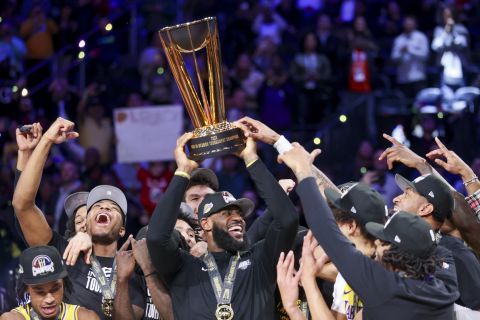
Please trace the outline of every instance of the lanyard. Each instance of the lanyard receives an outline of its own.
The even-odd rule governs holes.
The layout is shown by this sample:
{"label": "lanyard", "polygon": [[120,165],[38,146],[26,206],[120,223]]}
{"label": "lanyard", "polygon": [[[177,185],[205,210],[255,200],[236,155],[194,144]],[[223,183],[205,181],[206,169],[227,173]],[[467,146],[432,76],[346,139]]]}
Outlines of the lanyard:
{"label": "lanyard", "polygon": [[107,280],[105,275],[102,269],[100,264],[97,259],[93,254],[90,259],[93,272],[100,285],[102,293],[102,310],[107,318],[111,318],[113,315],[113,305],[115,296],[116,286],[116,257],[114,260],[112,267],[112,272],[110,278]]}
{"label": "lanyard", "polygon": [[90,259],[91,261],[92,270],[94,274],[100,285],[103,297],[107,299],[114,299],[116,288],[116,260],[114,260],[112,267],[112,272],[109,280],[105,275],[100,264],[97,259],[93,254]]}
{"label": "lanyard", "polygon": [[222,282],[222,280],[215,260],[211,254],[207,253],[203,258],[204,263],[207,265],[208,272],[210,279],[217,301],[217,308],[216,315],[217,319],[233,319],[233,311],[231,304],[234,283],[237,272],[237,267],[240,256],[239,254],[231,257],[225,278]]}

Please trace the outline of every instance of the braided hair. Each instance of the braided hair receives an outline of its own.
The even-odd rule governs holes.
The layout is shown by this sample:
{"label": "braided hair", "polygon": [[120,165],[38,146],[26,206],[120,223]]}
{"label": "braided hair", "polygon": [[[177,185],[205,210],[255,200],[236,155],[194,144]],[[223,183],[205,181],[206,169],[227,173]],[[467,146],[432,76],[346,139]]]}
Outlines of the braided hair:
{"label": "braided hair", "polygon": [[413,255],[409,253],[402,251],[399,247],[392,243],[390,249],[384,251],[382,258],[383,262],[392,266],[393,268],[404,272],[407,277],[414,279],[422,280],[427,278],[431,276],[435,273],[437,262],[435,257],[433,254],[425,258],[421,258]]}

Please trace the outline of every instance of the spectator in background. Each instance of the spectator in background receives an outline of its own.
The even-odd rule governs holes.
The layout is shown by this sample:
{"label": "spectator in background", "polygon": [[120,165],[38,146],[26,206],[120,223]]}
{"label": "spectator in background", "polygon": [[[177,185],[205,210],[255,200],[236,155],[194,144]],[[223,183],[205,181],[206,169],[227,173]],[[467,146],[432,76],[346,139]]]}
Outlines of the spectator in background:
{"label": "spectator in background", "polygon": [[103,79],[108,77],[109,72],[113,66],[117,63],[120,57],[120,38],[116,28],[108,29],[107,25],[112,24],[108,17],[102,17],[98,19],[98,31],[90,42],[92,42],[91,46],[93,47],[90,52],[89,75],[92,75],[91,80]]}
{"label": "spectator in background", "polygon": [[[401,10],[399,4],[395,1],[389,1],[381,10],[378,20],[379,33],[386,37],[389,40],[393,40],[393,38],[401,32],[402,24],[402,17]],[[390,44],[390,42],[387,43]]]}
{"label": "spectator in background", "polygon": [[361,181],[368,185],[381,194],[386,204],[387,203],[392,203],[393,199],[399,194],[401,190],[397,186],[394,175],[388,171],[387,162],[384,160],[379,160],[380,155],[383,153],[383,150],[376,150],[372,156],[373,166],[373,170],[367,171],[362,177]]}
{"label": "spectator in background", "polygon": [[227,117],[228,121],[232,122],[238,120],[247,115],[248,111],[247,104],[248,97],[246,92],[241,88],[236,88],[233,92],[232,96],[229,99],[226,105],[227,109]]}
{"label": "spectator in background", "polygon": [[437,60],[442,69],[441,85],[446,85],[455,89],[465,84],[466,80],[465,75],[465,68],[467,64],[467,60],[469,43],[469,33],[465,26],[457,22],[452,8],[445,7],[442,12],[443,26],[437,26],[434,31],[434,37],[432,41],[432,48],[437,54]]}
{"label": "spectator in background", "polygon": [[159,36],[155,31],[152,35],[151,45],[143,50],[139,60],[138,69],[141,76],[141,92],[152,102],[160,104],[168,104],[172,102],[173,77],[168,70],[167,72],[167,64],[164,57]]}
{"label": "spectator in background", "polygon": [[397,67],[397,84],[407,97],[413,99],[418,92],[426,86],[426,65],[429,53],[428,39],[424,33],[416,29],[416,19],[412,16],[405,16],[403,23],[404,32],[395,39],[391,55],[393,61]]}
{"label": "spectator in background", "polygon": [[264,123],[276,130],[288,129],[292,122],[291,117],[292,110],[296,108],[294,103],[295,95],[294,87],[289,80],[288,70],[284,67],[286,62],[278,55],[274,55],[271,67],[266,71],[266,80],[259,92],[259,109],[260,117]]}
{"label": "spectator in background", "polygon": [[107,115],[105,106],[103,105],[98,96],[98,84],[93,84],[88,87],[77,108],[80,136],[79,140],[82,147],[87,148],[94,147],[100,152],[101,164],[112,163],[113,143],[113,129],[111,117]]}
{"label": "spectator in background", "polygon": [[84,158],[83,160],[84,168],[81,177],[83,183],[88,191],[92,189],[96,186],[100,184],[101,177],[103,172],[103,169],[100,163],[100,153],[94,147],[90,147],[85,150]]}
{"label": "spectator in background", "polygon": [[259,71],[252,65],[250,56],[246,53],[242,53],[238,58],[234,68],[231,72],[230,77],[231,78],[239,82],[240,87],[247,93],[247,107],[250,109],[256,110],[258,106],[257,95],[260,88],[265,78],[264,74]]}
{"label": "spectator in background", "polygon": [[27,47],[27,59],[32,60],[44,60],[50,58],[54,53],[54,48],[53,37],[58,31],[58,26],[53,20],[47,17],[44,9],[40,3],[37,3],[32,6],[29,16],[22,24],[20,28],[20,34],[23,39],[25,39]]}
{"label": "spectator in background", "polygon": [[221,158],[221,162],[222,168],[216,172],[220,187],[230,191],[230,193],[236,197],[240,197],[244,191],[251,187],[250,182],[247,175],[245,170],[240,166],[239,158],[233,155],[226,155]]}
{"label": "spectator in background", "polygon": [[79,34],[77,33],[78,27],[78,23],[74,16],[74,10],[72,6],[65,3],[60,9],[59,26],[59,31],[57,39],[59,49],[65,46],[70,44],[77,39]]}
{"label": "spectator in background", "polygon": [[300,24],[301,20],[301,16],[299,11],[296,6],[296,0],[279,0],[275,10],[282,18],[287,24],[289,34],[290,33],[295,32]]}
{"label": "spectator in background", "polygon": [[350,41],[351,55],[349,75],[349,90],[358,93],[366,93],[372,90],[373,63],[373,59],[377,52],[378,48],[373,39],[367,25],[366,19],[362,16],[359,16],[355,18],[353,29],[348,35]]}
{"label": "spectator in background", "polygon": [[262,72],[266,72],[269,67],[271,66],[273,58],[277,51],[277,46],[274,42],[271,37],[266,37],[258,42],[255,52],[253,55],[252,59],[254,63],[259,69]]}
{"label": "spectator in background", "polygon": [[369,141],[365,140],[361,142],[356,155],[354,165],[355,165],[353,177],[355,179],[360,178],[362,174],[368,170],[373,169],[373,154],[374,150],[372,145]]}
{"label": "spectator in background", "polygon": [[[9,76],[13,79],[17,79],[20,75],[24,68],[24,61],[27,51],[26,45],[23,40],[15,35],[12,25],[7,22],[2,22],[0,25],[0,62],[4,60],[8,60],[9,66]],[[3,78],[3,74],[0,77]]]}
{"label": "spectator in background", "polygon": [[283,31],[287,28],[287,24],[283,18],[277,13],[273,9],[272,5],[267,1],[263,1],[260,7],[260,11],[254,20],[252,28],[253,32],[257,34],[257,43],[261,41],[266,37],[270,37],[275,44],[280,44],[282,39],[282,35]]}
{"label": "spectator in background", "polygon": [[337,37],[332,33],[332,27],[331,18],[325,14],[321,14],[318,19],[316,28],[317,44],[317,49],[319,53],[325,55],[330,61],[331,65],[335,65],[338,59],[337,55],[338,53],[339,41]]}
{"label": "spectator in background", "polygon": [[295,55],[291,69],[291,73],[298,89],[299,94],[299,100],[297,121],[301,124],[310,123],[317,123],[321,118],[331,90],[329,83],[331,72],[331,67],[327,57],[317,52],[317,38],[313,32],[309,32],[304,37],[302,43],[302,52]]}
{"label": "spectator in background", "polygon": [[150,217],[151,216],[159,199],[164,193],[169,183],[173,176],[173,174],[166,163],[158,161],[148,163],[148,170],[140,166],[137,173],[137,178],[141,185],[140,200],[143,207]]}
{"label": "spectator in background", "polygon": [[82,189],[83,185],[79,179],[79,175],[78,168],[76,164],[70,161],[64,161],[61,166],[60,173],[60,185],[57,192],[56,198],[56,202],[54,212],[54,219],[52,229],[56,231],[61,234],[65,233],[66,226],[68,218],[64,211],[64,204],[66,199],[70,194],[78,191]]}
{"label": "spectator in background", "polygon": [[[42,5],[38,3],[32,5],[29,17],[21,24],[20,31],[20,35],[24,40],[27,46],[26,65],[28,69],[41,62],[45,62],[54,55],[54,43],[53,37],[58,31],[58,26],[52,19],[48,18]],[[29,76],[28,82],[29,88],[39,83],[49,76],[51,71],[50,63],[46,63],[46,64]]]}

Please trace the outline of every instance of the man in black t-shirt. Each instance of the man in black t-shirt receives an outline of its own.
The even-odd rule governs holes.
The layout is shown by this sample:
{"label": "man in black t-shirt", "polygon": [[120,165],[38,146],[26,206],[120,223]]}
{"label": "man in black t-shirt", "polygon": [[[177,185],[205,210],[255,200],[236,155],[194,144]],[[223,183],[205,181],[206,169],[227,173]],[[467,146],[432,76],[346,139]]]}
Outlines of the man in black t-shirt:
{"label": "man in black t-shirt", "polygon": [[[147,236],[147,242],[152,261],[156,269],[165,279],[171,295],[176,319],[225,319],[233,315],[235,319],[273,319],[274,307],[274,293],[276,281],[276,264],[280,252],[289,250],[293,244],[298,224],[298,217],[295,208],[286,194],[256,154],[255,142],[251,138],[247,140],[247,145],[240,155],[243,159],[251,177],[273,216],[273,220],[264,240],[248,248],[245,233],[245,218],[253,208],[253,204],[246,199],[237,200],[227,192],[219,192],[206,195],[199,207],[199,220],[208,244],[208,254],[201,258],[194,257],[179,248],[172,235],[179,206],[193,170],[199,167],[197,163],[188,159],[184,151],[185,144],[193,136],[190,132],[178,138],[175,156],[178,168],[166,192],[157,205],[149,225]],[[212,282],[226,284],[222,289],[212,286]]]}
{"label": "man in black t-shirt", "polygon": [[[79,259],[75,264],[68,267],[69,276],[72,280],[75,293],[66,297],[66,301],[94,310],[103,320],[108,318],[102,310],[102,296],[104,299],[97,274],[103,279],[109,280],[114,269],[113,263],[117,252],[117,240],[125,234],[125,227],[127,207],[126,198],[120,190],[112,186],[99,186],[91,191],[87,200],[87,232],[91,235],[93,242],[93,252],[99,265],[96,272],[92,266],[87,264],[83,259]],[[48,224],[43,213],[35,204],[35,198],[41,179],[44,166],[50,150],[53,145],[78,137],[78,133],[73,132],[74,123],[59,117],[44,134],[33,152],[20,177],[14,193],[13,204],[20,227],[28,246],[49,245],[56,247],[62,254],[69,244],[66,239],[51,229]],[[134,277],[131,281],[124,283],[118,279],[117,286],[129,287],[130,294],[125,297],[114,296],[113,312],[116,319],[141,319],[145,303],[135,284],[140,281]],[[103,309],[112,306],[104,304]]]}

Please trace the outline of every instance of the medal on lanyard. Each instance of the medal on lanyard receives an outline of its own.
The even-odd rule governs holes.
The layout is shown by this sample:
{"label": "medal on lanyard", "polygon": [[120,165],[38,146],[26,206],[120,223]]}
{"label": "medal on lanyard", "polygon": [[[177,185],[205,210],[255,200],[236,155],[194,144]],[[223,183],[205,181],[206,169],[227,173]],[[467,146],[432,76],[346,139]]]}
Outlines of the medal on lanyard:
{"label": "medal on lanyard", "polygon": [[114,299],[116,288],[116,260],[114,260],[112,268],[112,272],[110,278],[107,280],[105,275],[102,269],[100,264],[93,254],[91,257],[91,262],[92,270],[100,285],[102,293],[102,301],[101,308],[104,315],[109,319],[113,318],[114,303]]}
{"label": "medal on lanyard", "polygon": [[213,257],[209,252],[203,258],[203,260],[207,266],[208,272],[212,286],[214,290],[217,301],[217,307],[215,313],[216,320],[232,320],[234,316],[234,311],[232,307],[231,302],[233,287],[236,276],[238,262],[240,258],[239,254],[231,257],[225,278],[222,282],[222,280],[215,261]]}

